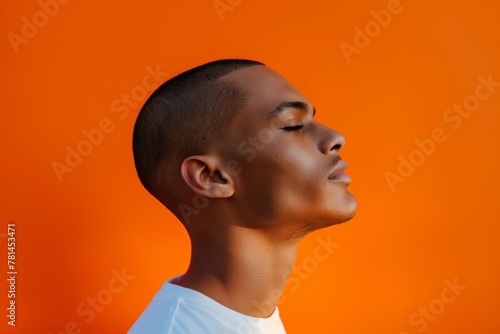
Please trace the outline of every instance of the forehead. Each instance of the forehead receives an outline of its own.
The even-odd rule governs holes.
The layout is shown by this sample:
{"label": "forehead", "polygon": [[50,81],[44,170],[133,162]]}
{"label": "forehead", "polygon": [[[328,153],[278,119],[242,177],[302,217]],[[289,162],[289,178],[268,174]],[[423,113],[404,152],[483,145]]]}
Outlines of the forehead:
{"label": "forehead", "polygon": [[261,126],[265,125],[267,115],[276,107],[283,102],[290,101],[300,101],[308,103],[308,101],[293,85],[277,72],[268,67],[261,65],[257,65],[241,69],[230,73],[223,77],[222,80],[235,84],[247,94],[249,98],[244,108],[240,110],[235,120],[234,125],[238,132],[246,132],[251,131],[252,125]]}

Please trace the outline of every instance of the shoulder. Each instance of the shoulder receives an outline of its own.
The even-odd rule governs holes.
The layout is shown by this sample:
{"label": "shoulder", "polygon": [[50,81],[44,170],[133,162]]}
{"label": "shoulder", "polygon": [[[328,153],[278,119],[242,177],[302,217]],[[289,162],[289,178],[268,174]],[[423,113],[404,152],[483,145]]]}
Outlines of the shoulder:
{"label": "shoulder", "polygon": [[158,293],[150,302],[129,331],[128,334],[152,333],[171,334],[170,328],[174,319],[177,315],[177,311],[182,298],[165,299],[157,298]]}
{"label": "shoulder", "polygon": [[153,334],[205,333],[207,333],[207,329],[216,326],[216,322],[220,321],[219,314],[211,308],[206,296],[202,296],[199,292],[176,285],[177,278],[174,278],[164,283],[160,290],[154,296],[143,312],[133,325],[127,334],[138,334],[142,333]]}
{"label": "shoulder", "polygon": [[278,309],[270,318],[264,319],[249,317],[229,309],[197,291],[182,287],[175,284],[175,278],[164,283],[162,287],[153,298],[147,307],[131,328],[128,334],[174,334],[197,333],[215,333],[219,334],[234,333],[284,333]]}

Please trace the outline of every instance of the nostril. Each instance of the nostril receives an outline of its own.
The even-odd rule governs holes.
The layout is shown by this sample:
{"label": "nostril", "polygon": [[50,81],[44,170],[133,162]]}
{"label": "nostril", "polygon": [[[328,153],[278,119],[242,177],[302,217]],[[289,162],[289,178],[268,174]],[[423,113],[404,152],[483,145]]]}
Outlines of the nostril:
{"label": "nostril", "polygon": [[319,147],[318,147],[323,154],[331,154],[333,151],[337,155],[340,150],[344,147],[345,143],[345,138],[341,134],[336,131],[325,126],[321,127],[325,131],[322,135],[324,136],[320,142]]}
{"label": "nostril", "polygon": [[330,151],[337,150],[337,151],[341,149],[343,145],[341,144],[335,144],[330,150]]}

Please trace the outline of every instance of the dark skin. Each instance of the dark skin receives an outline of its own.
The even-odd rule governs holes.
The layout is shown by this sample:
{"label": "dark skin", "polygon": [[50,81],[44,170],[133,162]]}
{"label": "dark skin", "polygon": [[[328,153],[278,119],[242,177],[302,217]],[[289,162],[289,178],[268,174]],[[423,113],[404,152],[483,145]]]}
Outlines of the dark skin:
{"label": "dark skin", "polygon": [[[351,181],[340,178],[329,178],[342,164],[339,154],[346,140],[337,132],[315,121],[313,117],[315,111],[307,99],[279,74],[268,67],[259,65],[240,69],[220,78],[236,85],[249,94],[250,99],[232,122],[228,140],[214,144],[207,154],[187,157],[182,163],[180,170],[186,194],[203,196],[209,199],[209,203],[186,227],[192,242],[191,262],[186,273],[178,284],[200,292],[231,309],[244,314],[256,317],[268,317],[273,313],[295,263],[298,244],[302,238],[312,231],[351,220],[357,210],[357,199],[346,189]],[[284,102],[299,102],[285,106],[270,119],[271,111]]]}

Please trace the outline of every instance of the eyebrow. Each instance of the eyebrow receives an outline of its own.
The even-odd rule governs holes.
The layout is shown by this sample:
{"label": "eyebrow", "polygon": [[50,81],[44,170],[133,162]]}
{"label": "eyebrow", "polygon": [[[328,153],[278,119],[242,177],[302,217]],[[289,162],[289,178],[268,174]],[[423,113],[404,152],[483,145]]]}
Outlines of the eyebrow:
{"label": "eyebrow", "polygon": [[[278,116],[286,110],[292,108],[304,111],[306,114],[310,108],[311,110],[311,106],[307,103],[299,101],[292,101],[290,102],[283,102],[281,103],[268,113],[267,117],[267,121],[271,121],[278,117]],[[317,110],[313,107],[312,106],[313,112],[313,116],[315,115],[316,111]]]}

